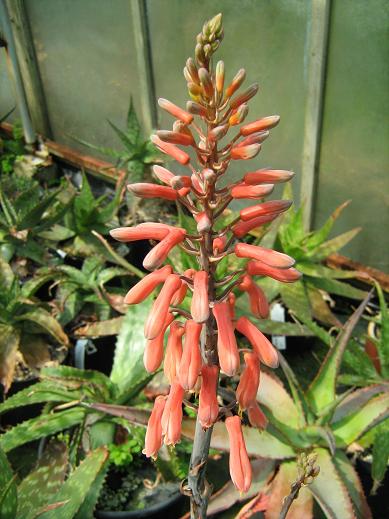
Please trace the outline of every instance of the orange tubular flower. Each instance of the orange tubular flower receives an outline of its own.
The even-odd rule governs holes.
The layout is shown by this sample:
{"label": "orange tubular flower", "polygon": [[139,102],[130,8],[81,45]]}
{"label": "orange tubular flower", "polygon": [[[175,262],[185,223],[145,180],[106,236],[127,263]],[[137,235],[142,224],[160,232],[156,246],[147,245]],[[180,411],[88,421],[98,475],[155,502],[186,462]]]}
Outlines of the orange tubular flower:
{"label": "orange tubular flower", "polygon": [[235,320],[235,309],[236,297],[234,293],[232,291],[228,296],[227,303],[228,301],[229,311],[229,312],[231,320]]}
{"label": "orange tubular flower", "polygon": [[171,249],[179,243],[180,243],[185,239],[186,231],[183,229],[178,228],[173,230],[157,245],[148,253],[144,259],[143,264],[144,268],[148,270],[154,270],[162,265],[166,259]]}
{"label": "orange tubular flower", "polygon": [[187,112],[166,99],[160,98],[159,97],[158,102],[159,106],[166,111],[176,118],[179,119],[186,124],[190,124],[193,120],[193,115]]}
{"label": "orange tubular flower", "polygon": [[184,346],[178,373],[179,382],[185,390],[191,390],[195,387],[201,368],[200,337],[202,325],[192,320],[187,320],[185,330]]}
{"label": "orange tubular flower", "polygon": [[252,84],[248,89],[238,96],[231,100],[230,104],[230,108],[233,110],[237,108],[242,104],[245,103],[253,97],[255,96],[258,91],[259,87],[257,83]]}
{"label": "orange tubular flower", "polygon": [[236,392],[236,396],[240,409],[243,411],[247,409],[253,401],[255,401],[259,385],[260,373],[260,362],[256,353],[245,353],[244,356],[246,366],[241,375],[239,383]]}
{"label": "orange tubular flower", "polygon": [[221,236],[223,237],[216,237],[213,241],[213,252],[215,255],[224,251],[227,240],[225,236]]}
{"label": "orange tubular flower", "polygon": [[170,390],[162,416],[161,421],[162,429],[162,433],[164,436],[164,443],[167,445],[174,445],[180,441],[181,435],[182,415],[183,417],[182,402],[184,395],[184,390],[176,380],[171,386]]}
{"label": "orange tubular flower", "polygon": [[166,397],[162,396],[157,396],[154,402],[154,406],[149,419],[146,431],[145,442],[145,447],[142,452],[147,457],[151,457],[155,460],[158,452],[162,445],[163,440],[161,420],[163,412],[165,407],[166,401]]}
{"label": "orange tubular flower", "polygon": [[262,247],[248,244],[244,243],[239,243],[235,245],[234,251],[236,256],[242,258],[250,258],[255,259],[271,267],[279,269],[287,269],[291,267],[295,264],[295,260],[289,256],[285,254]]}
{"label": "orange tubular flower", "polygon": [[279,183],[286,182],[292,179],[294,175],[294,173],[290,171],[280,170],[268,170],[265,169],[247,173],[246,174],[243,179],[246,184],[253,185],[263,183]]}
{"label": "orange tubular flower", "polygon": [[231,159],[234,160],[248,160],[255,157],[259,152],[261,148],[261,144],[249,144],[251,145],[243,146],[233,146],[231,150]]}
{"label": "orange tubular flower", "polygon": [[241,316],[236,323],[236,330],[243,334],[248,340],[261,361],[267,366],[273,368],[277,368],[279,363],[279,359],[277,350],[265,336],[256,327],[248,318]]}
{"label": "orange tubular flower", "polygon": [[301,277],[301,273],[294,268],[282,269],[271,267],[259,261],[249,261],[246,267],[247,273],[252,276],[258,275],[263,276],[267,276],[272,278],[278,281],[288,283],[297,281]]}
{"label": "orange tubular flower", "polygon": [[143,198],[160,198],[168,200],[176,200],[178,196],[177,191],[176,191],[170,187],[164,186],[148,183],[137,183],[135,184],[131,184],[127,186],[128,190],[138,197]]}
{"label": "orange tubular flower", "polygon": [[169,264],[154,272],[149,274],[142,279],[135,285],[134,285],[126,295],[124,299],[124,303],[129,304],[137,304],[145,300],[153,291],[158,285],[166,281],[167,277],[172,273],[172,268]]}
{"label": "orange tubular flower", "polygon": [[244,493],[248,491],[251,485],[252,477],[252,471],[250,461],[248,456],[242,431],[240,416],[231,416],[226,418],[225,423],[229,437],[230,447],[229,467],[231,478],[235,486],[240,492]]}
{"label": "orange tubular flower", "polygon": [[194,140],[192,135],[190,134],[172,131],[162,130],[157,131],[157,136],[163,141],[169,143],[182,145],[186,146],[190,146],[194,144]]}
{"label": "orange tubular flower", "polygon": [[152,135],[150,138],[153,143],[163,152],[169,155],[180,163],[184,165],[188,164],[190,161],[190,156],[185,152],[173,144],[163,142],[157,135]]}
{"label": "orange tubular flower", "polygon": [[246,72],[243,68],[238,71],[238,72],[233,79],[231,83],[226,89],[225,94],[227,98],[231,97],[239,88],[243,82],[246,76]]}
{"label": "orange tubular flower", "polygon": [[216,320],[218,332],[217,348],[218,348],[219,361],[221,369],[226,375],[231,376],[235,375],[239,368],[240,363],[239,356],[235,334],[230,312],[230,306],[226,301],[221,303],[216,303],[213,308],[213,313]]}
{"label": "orange tubular flower", "polygon": [[162,166],[156,165],[154,166],[153,167],[153,171],[156,177],[162,182],[167,185],[171,185],[170,184],[171,179],[175,176],[172,172]]}
{"label": "orange tubular flower", "polygon": [[287,210],[292,205],[292,201],[284,200],[272,200],[267,202],[245,208],[240,211],[240,217],[243,221],[247,221],[257,217],[271,215],[277,215]]}
{"label": "orange tubular flower", "polygon": [[241,221],[236,224],[232,227],[232,231],[236,237],[241,238],[243,237],[252,230],[256,228],[272,221],[279,215],[276,214],[269,214],[271,215],[261,216],[252,219],[248,221]]}
{"label": "orange tubular flower", "polygon": [[254,199],[263,198],[267,196],[272,192],[274,188],[274,184],[265,184],[252,186],[244,184],[240,184],[235,186],[231,190],[231,196],[235,199]]}
{"label": "orange tubular flower", "polygon": [[[174,295],[171,301],[171,306],[176,306],[182,303],[182,302],[185,298],[187,292],[188,286],[186,282],[187,281],[182,280],[181,282],[181,286]],[[193,278],[193,276],[196,271],[193,269],[187,269],[184,273],[183,275],[188,278]]]}
{"label": "orange tubular flower", "polygon": [[270,133],[271,132],[265,131],[261,132],[259,132],[248,136],[236,145],[236,147],[249,146],[247,145],[255,144],[259,144],[261,143],[269,137]]}
{"label": "orange tubular flower", "polygon": [[144,332],[147,339],[153,339],[161,333],[164,327],[164,324],[168,314],[169,308],[172,298],[175,293],[181,286],[181,281],[179,276],[175,274],[170,274],[165,281],[164,285],[155,301],[145,324],[145,328]]}
{"label": "orange tubular flower", "polygon": [[109,232],[111,236],[118,241],[125,242],[130,242],[134,241],[151,239],[156,240],[161,240],[167,236],[171,228],[170,226],[163,224],[155,223],[147,226],[143,224],[141,224],[135,227],[125,227],[113,229]]}
{"label": "orange tubular flower", "polygon": [[243,136],[247,136],[253,133],[258,132],[265,130],[268,130],[276,126],[279,122],[280,118],[277,114],[273,116],[268,116],[257,120],[251,123],[245,125],[240,128],[240,134]]}
{"label": "orange tubular flower", "polygon": [[149,373],[153,373],[159,368],[161,364],[163,359],[164,349],[164,338],[165,332],[167,328],[173,320],[174,316],[170,313],[169,313],[164,322],[163,327],[161,331],[154,339],[146,341],[143,359],[145,368]]}
{"label": "orange tubular flower", "polygon": [[176,379],[178,375],[178,371],[182,355],[182,337],[184,333],[184,328],[182,324],[177,321],[175,321],[171,324],[167,344],[164,362],[164,373],[170,384],[172,384]]}
{"label": "orange tubular flower", "polygon": [[266,296],[263,291],[253,280],[250,275],[244,275],[241,282],[238,286],[239,289],[248,293],[250,304],[251,313],[257,317],[264,319],[268,317],[269,313],[269,305]]}
{"label": "orange tubular flower", "polygon": [[250,405],[248,406],[247,410],[249,421],[252,426],[260,429],[264,429],[267,427],[268,421],[265,415],[261,409],[256,401],[252,401]]}
{"label": "orange tubular flower", "polygon": [[198,414],[200,423],[204,429],[211,427],[217,420],[219,409],[217,398],[217,387],[219,372],[219,367],[215,365],[209,366],[205,364],[202,368],[201,373],[202,377],[201,386],[199,397],[199,405]]}
{"label": "orange tubular flower", "polygon": [[208,281],[209,275],[204,271],[198,271],[194,273],[193,282],[193,294],[191,306],[191,314],[194,321],[198,323],[204,323],[208,319],[209,315],[208,285]]}

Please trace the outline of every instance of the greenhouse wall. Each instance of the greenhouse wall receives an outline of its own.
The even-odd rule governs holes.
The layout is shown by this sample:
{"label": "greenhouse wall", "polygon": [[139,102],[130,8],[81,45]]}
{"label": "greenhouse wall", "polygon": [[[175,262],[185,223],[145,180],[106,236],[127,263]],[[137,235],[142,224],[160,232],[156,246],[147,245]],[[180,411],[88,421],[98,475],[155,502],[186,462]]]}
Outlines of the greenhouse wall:
{"label": "greenhouse wall", "polygon": [[[219,12],[223,13],[225,30],[228,35],[218,57],[224,59],[230,79],[241,66],[249,70],[247,84],[258,80],[261,91],[253,103],[252,112],[260,115],[281,114],[281,124],[263,148],[258,165],[296,171],[294,186],[296,200],[304,200],[312,209],[311,225],[320,225],[334,208],[349,198],[353,201],[339,220],[335,233],[360,225],[364,229],[343,252],[351,258],[387,271],[389,242],[388,111],[389,72],[386,62],[389,44],[387,25],[389,3],[385,0],[216,0],[212,2],[204,0],[17,0],[15,4],[25,10],[42,85],[52,138],[59,142],[86,151],[76,138],[98,145],[116,147],[118,143],[106,119],[123,126],[130,96],[132,96],[145,132],[149,133],[153,126],[168,123],[157,111],[156,98],[165,96],[180,105],[185,102],[185,81],[182,75],[183,64],[193,50],[193,36],[204,20]],[[4,114],[16,103],[3,49],[0,53],[0,113]],[[307,153],[313,153],[313,167],[307,167]],[[319,29],[324,32],[322,42],[317,37]],[[317,140],[310,148],[313,134]],[[310,118],[312,107],[316,117]],[[10,120],[19,117],[16,111]]]}

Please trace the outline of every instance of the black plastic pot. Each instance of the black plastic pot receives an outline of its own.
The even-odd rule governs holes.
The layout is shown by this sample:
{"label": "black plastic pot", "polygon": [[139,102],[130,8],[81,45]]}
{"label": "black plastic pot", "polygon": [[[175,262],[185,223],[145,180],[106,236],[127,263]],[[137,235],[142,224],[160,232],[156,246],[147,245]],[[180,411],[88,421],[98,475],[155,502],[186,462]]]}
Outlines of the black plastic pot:
{"label": "black plastic pot", "polygon": [[157,519],[163,517],[167,517],[170,519],[178,518],[182,512],[183,496],[177,489],[177,492],[169,498],[153,506],[141,510],[125,511],[95,511],[95,515],[96,519]]}

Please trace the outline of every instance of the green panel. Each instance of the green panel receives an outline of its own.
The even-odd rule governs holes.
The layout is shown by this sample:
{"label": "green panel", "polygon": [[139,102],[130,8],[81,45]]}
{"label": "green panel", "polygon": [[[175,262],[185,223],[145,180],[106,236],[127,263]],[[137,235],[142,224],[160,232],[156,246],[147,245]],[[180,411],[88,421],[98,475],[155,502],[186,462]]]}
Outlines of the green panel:
{"label": "green panel", "polygon": [[[12,82],[9,73],[5,51],[2,47],[0,50],[0,119],[13,108],[16,104],[15,96]],[[15,111],[9,118],[7,121],[12,122],[17,116]]]}
{"label": "green panel", "polygon": [[[258,81],[261,90],[250,103],[250,110],[247,121],[266,115],[281,114],[281,122],[264,145],[261,154],[254,160],[233,165],[232,171],[235,176],[255,167],[271,166],[275,168],[292,169],[296,172],[294,191],[299,192],[304,115],[304,49],[307,20],[307,2],[302,0],[216,0],[212,2],[204,0],[149,0],[147,4],[148,10],[153,63],[157,96],[167,98],[180,105],[184,105],[187,99],[186,83],[182,73],[186,59],[193,54],[196,36],[205,21],[219,12],[223,13],[225,36],[215,58],[224,60],[226,67],[226,82],[232,79],[239,68],[245,68],[247,72],[246,86]],[[168,127],[172,121],[170,116],[161,116],[159,111],[161,126]]]}
{"label": "green panel", "polygon": [[130,0],[26,0],[27,13],[30,21],[39,66],[48,106],[49,115],[55,139],[60,142],[85,150],[68,136],[72,135],[99,145],[119,147],[118,140],[105,120],[108,118],[120,127],[124,126],[131,92],[134,96],[135,106],[140,106],[140,94],[137,80],[136,61],[130,12]]}
{"label": "green panel", "polygon": [[322,140],[315,224],[320,225],[332,210],[346,199],[352,199],[352,204],[342,215],[335,231],[343,231],[355,226],[363,226],[363,230],[344,251],[348,256],[385,271],[389,266],[389,156],[388,152],[389,134],[389,71],[387,60],[389,53],[388,25],[389,3],[385,0],[336,0],[332,5],[329,52],[325,96]]}

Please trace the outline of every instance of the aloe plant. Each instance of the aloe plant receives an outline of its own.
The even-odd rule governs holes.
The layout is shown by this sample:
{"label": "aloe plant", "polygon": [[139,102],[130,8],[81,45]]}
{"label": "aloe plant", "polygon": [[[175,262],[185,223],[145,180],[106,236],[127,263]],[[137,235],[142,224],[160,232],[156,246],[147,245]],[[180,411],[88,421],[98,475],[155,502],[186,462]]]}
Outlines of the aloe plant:
{"label": "aloe plant", "polygon": [[45,280],[45,277],[34,279],[21,286],[20,280],[14,274],[11,268],[7,263],[0,259],[0,381],[7,392],[14,377],[16,366],[20,363],[34,370],[51,360],[49,349],[50,341],[66,348],[70,344],[67,336],[58,322],[44,306],[33,294]]}
{"label": "aloe plant", "polygon": [[38,518],[52,519],[56,518],[67,519],[92,519],[95,506],[99,490],[103,482],[107,466],[108,452],[104,447],[92,450],[75,469],[68,473],[68,449],[65,443],[57,441],[52,441],[48,445],[36,467],[18,484],[4,453],[0,450],[0,502],[0,516],[5,519],[33,519]]}
{"label": "aloe plant", "polygon": [[66,204],[60,202],[59,197],[62,187],[52,191],[43,191],[36,182],[29,182],[27,189],[11,193],[4,189],[4,183],[0,183],[0,254],[7,262],[15,255],[19,257],[28,258],[39,264],[46,264],[50,257],[45,234],[52,229],[54,225],[62,219],[68,208]]}
{"label": "aloe plant", "polygon": [[40,371],[40,381],[8,398],[0,406],[0,413],[24,406],[39,403],[46,404],[41,415],[21,423],[10,429],[0,436],[0,448],[7,452],[28,442],[71,429],[75,442],[71,455],[76,457],[86,419],[89,425],[84,432],[85,442],[96,436],[97,429],[101,432],[102,424],[108,424],[104,440],[106,444],[112,443],[114,428],[108,426],[115,421],[121,423],[120,419],[108,419],[92,407],[94,403],[115,405],[129,403],[136,403],[139,399],[138,394],[152,377],[143,368],[143,347],[141,318],[150,306],[146,303],[128,311],[116,344],[114,363],[109,377],[97,371],[81,370],[67,366],[45,367]]}
{"label": "aloe plant", "polygon": [[129,275],[128,271],[118,267],[106,267],[101,258],[93,256],[84,260],[82,267],[79,269],[69,265],[59,265],[51,269],[45,270],[45,272],[51,272],[54,278],[58,281],[59,287],[57,294],[58,305],[60,310],[57,316],[60,323],[64,326],[81,314],[85,312],[88,305],[93,309],[89,312],[93,317],[101,321],[111,318],[112,307],[118,309],[123,313],[120,303],[122,296],[115,292],[108,292],[105,287],[105,284],[117,277]]}

